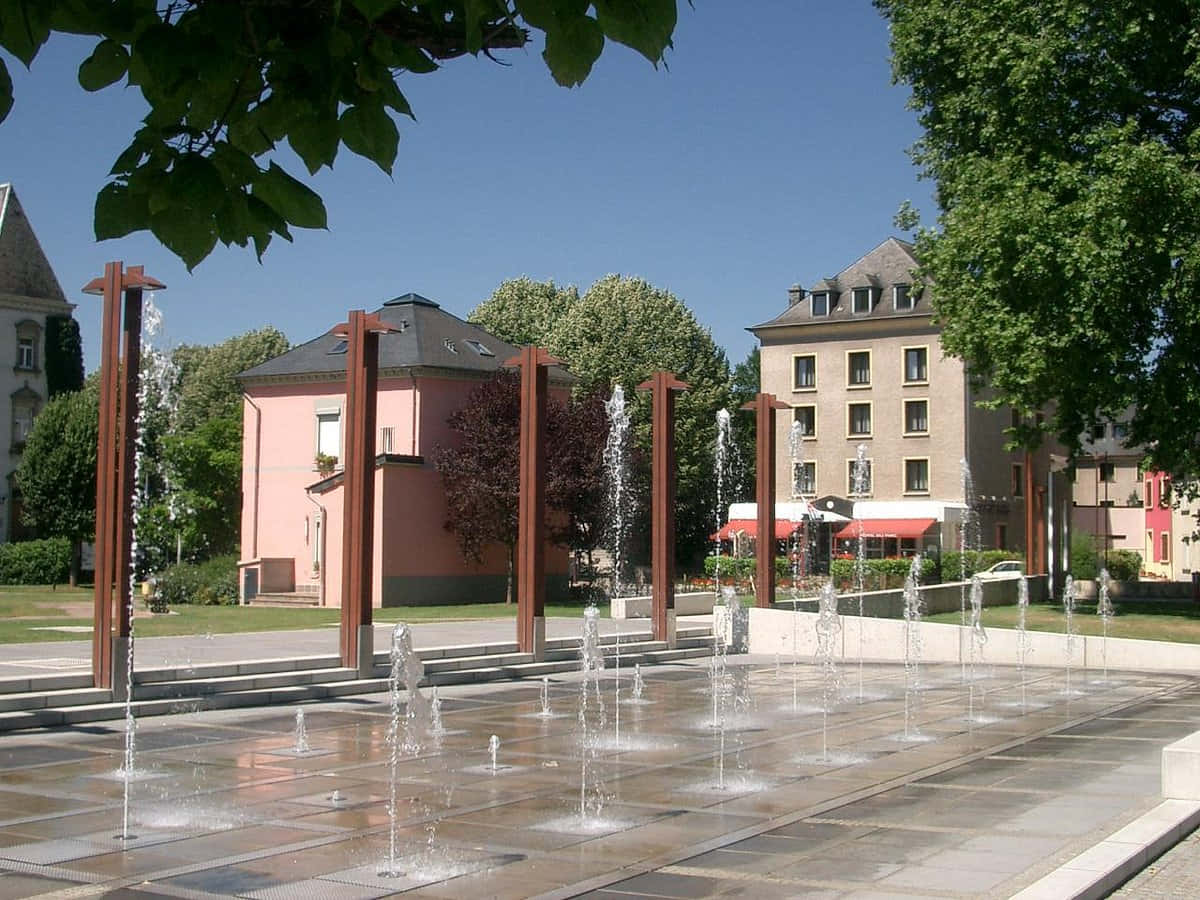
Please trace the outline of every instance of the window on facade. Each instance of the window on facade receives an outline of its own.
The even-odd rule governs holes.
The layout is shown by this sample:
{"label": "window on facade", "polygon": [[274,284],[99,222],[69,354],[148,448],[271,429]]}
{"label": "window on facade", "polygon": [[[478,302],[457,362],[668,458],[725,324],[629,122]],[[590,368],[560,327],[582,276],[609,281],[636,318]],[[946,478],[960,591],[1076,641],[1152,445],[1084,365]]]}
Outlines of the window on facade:
{"label": "window on facade", "polygon": [[861,473],[856,473],[857,460],[849,460],[847,470],[848,479],[847,484],[848,495],[855,496],[869,495],[872,491],[872,466],[870,460],[864,460]]}
{"label": "window on facade", "polygon": [[798,430],[801,435],[806,438],[812,438],[816,436],[816,407],[812,405],[793,407],[794,421],[798,426]]}
{"label": "window on facade", "polygon": [[1007,549],[1007,523],[997,523],[996,527],[995,544],[996,548],[1002,550]]}
{"label": "window on facade", "polygon": [[929,461],[925,459],[907,459],[905,463],[905,493],[927,493],[929,489]]}
{"label": "window on facade", "polygon": [[815,355],[794,356],[793,369],[793,390],[812,389],[816,388],[816,359]]}
{"label": "window on facade", "polygon": [[31,433],[37,410],[36,406],[32,401],[14,399],[12,415],[12,441],[14,446],[22,447]]}
{"label": "window on facade", "polygon": [[852,436],[869,436],[871,432],[871,403],[851,403],[848,409],[848,434]]}
{"label": "window on facade", "polygon": [[1019,497],[1023,496],[1024,482],[1024,473],[1022,464],[1012,464],[1011,469],[1011,492],[1014,497]]}
{"label": "window on facade", "polygon": [[910,292],[910,286],[906,284],[898,284],[893,286],[893,292],[894,308],[897,310],[911,310],[913,307],[913,299]]}
{"label": "window on facade", "polygon": [[1110,462],[1100,462],[1098,466],[1099,480],[1102,482],[1111,482],[1115,481],[1115,464]]}
{"label": "window on facade", "polygon": [[1171,502],[1171,482],[1165,478],[1159,481],[1159,505],[1164,508],[1169,506]]}
{"label": "window on facade", "polygon": [[33,339],[29,338],[23,338],[18,341],[17,354],[17,368],[24,370],[32,370],[36,368],[35,361],[35,345]]}
{"label": "window on facade", "polygon": [[813,317],[824,317],[829,315],[830,311],[830,296],[828,292],[814,292],[811,296],[811,313]]}
{"label": "window on facade", "polygon": [[1160,540],[1160,561],[1165,563],[1170,561],[1169,532],[1160,532],[1159,538]]}
{"label": "window on facade", "polygon": [[1128,425],[1125,423],[1112,423],[1112,437],[1118,441],[1123,441],[1128,435]]}
{"label": "window on facade", "polygon": [[394,426],[385,426],[380,428],[379,452],[388,454],[393,453],[394,441]]}
{"label": "window on facade", "polygon": [[793,495],[816,495],[816,464],[810,460],[793,464]]}
{"label": "window on facade", "polygon": [[15,369],[33,372],[39,369],[39,348],[41,333],[41,327],[35,320],[28,319],[18,322],[15,327],[16,347]]}
{"label": "window on facade", "polygon": [[871,288],[854,288],[852,294],[852,310],[854,314],[865,314],[871,311]]}
{"label": "window on facade", "polygon": [[850,386],[869,386],[871,382],[871,355],[869,351],[857,351],[848,353],[848,382]]}
{"label": "window on facade", "polygon": [[1145,508],[1152,508],[1153,504],[1153,482],[1147,479],[1144,483],[1144,504]]}
{"label": "window on facade", "polygon": [[1090,432],[1092,441],[1099,441],[1104,439],[1105,435],[1105,424],[1096,424],[1098,425],[1093,425]]}
{"label": "window on facade", "polygon": [[467,339],[463,341],[477,353],[482,356],[486,356],[490,357],[495,355],[494,352],[485,345],[479,341],[471,339]]}
{"label": "window on facade", "polygon": [[923,382],[928,380],[927,363],[927,349],[923,347],[905,348],[904,353],[904,380],[909,383],[916,382]]}
{"label": "window on facade", "polygon": [[928,400],[905,400],[904,405],[904,429],[906,434],[927,433],[929,429],[928,418]]}
{"label": "window on facade", "polygon": [[317,453],[340,460],[340,412],[325,412],[317,414]]}

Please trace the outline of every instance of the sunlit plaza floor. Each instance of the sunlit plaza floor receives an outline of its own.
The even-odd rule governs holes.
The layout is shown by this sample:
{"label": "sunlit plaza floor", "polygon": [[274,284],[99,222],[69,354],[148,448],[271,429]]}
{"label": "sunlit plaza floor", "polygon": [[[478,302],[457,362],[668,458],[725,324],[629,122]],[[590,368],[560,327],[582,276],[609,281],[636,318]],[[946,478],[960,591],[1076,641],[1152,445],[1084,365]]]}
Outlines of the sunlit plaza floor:
{"label": "sunlit plaza floor", "polygon": [[[1074,671],[1070,696],[1062,669],[1030,670],[1023,695],[1017,670],[997,667],[966,683],[958,666],[922,666],[919,690],[906,691],[904,667],[866,665],[845,667],[823,750],[820,673],[811,663],[730,657],[731,683],[740,701],[725,713],[724,749],[714,724],[707,661],[644,670],[644,703],[631,703],[632,673],[622,670],[619,740],[611,660],[603,682],[606,724],[597,769],[605,804],[597,817],[580,818],[579,676],[551,678],[551,717],[542,717],[538,681],[442,689],[445,734],[397,764],[397,832],[389,819],[388,696],[306,705],[308,752],[296,752],[293,708],[188,713],[141,722],[129,808],[129,839],[123,840],[122,724],[7,735],[0,743],[0,898],[40,895],[153,897],[370,898],[406,892],[415,897],[1006,897],[1158,803],[1162,745],[1200,729],[1200,681],[1184,676]],[[487,745],[493,733],[501,741],[493,773]],[[386,874],[393,838],[397,872]]]}

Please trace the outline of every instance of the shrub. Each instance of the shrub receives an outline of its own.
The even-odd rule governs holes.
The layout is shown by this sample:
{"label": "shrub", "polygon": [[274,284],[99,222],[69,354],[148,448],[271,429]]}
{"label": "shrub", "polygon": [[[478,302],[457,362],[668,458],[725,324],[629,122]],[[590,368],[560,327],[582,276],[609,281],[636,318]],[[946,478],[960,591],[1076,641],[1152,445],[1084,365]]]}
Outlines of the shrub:
{"label": "shrub", "polygon": [[0,545],[0,583],[13,585],[54,584],[66,582],[69,575],[71,551],[70,541],[64,538],[48,538]]}
{"label": "shrub", "polygon": [[157,589],[161,602],[169,606],[183,604],[212,605],[235,604],[238,599],[238,588],[236,558],[232,556],[222,556],[200,563],[183,563],[167,568],[157,577]]}
{"label": "shrub", "polygon": [[1130,550],[1110,550],[1105,553],[1105,567],[1114,581],[1138,581],[1142,566],[1142,557],[1138,552]]}
{"label": "shrub", "polygon": [[[864,559],[864,590],[868,591],[902,587],[911,569],[911,558]],[[831,562],[830,574],[833,581],[840,591],[856,589],[855,559],[840,557]],[[933,558],[922,557],[920,577],[923,584],[934,580],[937,569],[937,563]]]}
{"label": "shrub", "polygon": [[943,552],[941,562],[941,581],[958,581],[962,579],[964,556],[966,561],[965,574],[967,578],[978,572],[988,568],[998,562],[1009,560],[1024,560],[1024,555],[1012,550],[975,550],[962,551],[952,550]]}
{"label": "shrub", "polygon": [[1091,580],[1097,578],[1099,566],[1096,547],[1093,536],[1085,532],[1079,531],[1073,531],[1070,538],[1070,573],[1073,579],[1080,579]]}

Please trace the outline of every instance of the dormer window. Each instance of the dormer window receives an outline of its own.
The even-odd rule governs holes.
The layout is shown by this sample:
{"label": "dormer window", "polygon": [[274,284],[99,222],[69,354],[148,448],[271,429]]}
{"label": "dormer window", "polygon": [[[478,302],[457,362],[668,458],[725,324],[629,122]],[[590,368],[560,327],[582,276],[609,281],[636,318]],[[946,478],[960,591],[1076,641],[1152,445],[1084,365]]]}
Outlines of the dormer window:
{"label": "dormer window", "polygon": [[898,311],[905,311],[913,309],[913,298],[908,284],[897,284],[893,286],[893,293],[894,309]]}
{"label": "dormer window", "polygon": [[830,313],[830,295],[828,291],[821,291],[811,293],[811,309],[813,317],[827,317]]}
{"label": "dormer window", "polygon": [[447,338],[443,340],[443,344],[446,350],[452,353],[457,354],[458,350],[453,340]]}
{"label": "dormer window", "polygon": [[856,315],[861,315],[869,313],[872,307],[872,289],[868,287],[853,289],[852,296],[852,313]]}
{"label": "dormer window", "polygon": [[465,339],[464,342],[480,356],[490,357],[496,355],[488,347],[479,341],[471,339]]}
{"label": "dormer window", "polygon": [[339,355],[347,353],[348,345],[348,340],[343,339],[336,342],[332,348],[328,351],[328,355]]}

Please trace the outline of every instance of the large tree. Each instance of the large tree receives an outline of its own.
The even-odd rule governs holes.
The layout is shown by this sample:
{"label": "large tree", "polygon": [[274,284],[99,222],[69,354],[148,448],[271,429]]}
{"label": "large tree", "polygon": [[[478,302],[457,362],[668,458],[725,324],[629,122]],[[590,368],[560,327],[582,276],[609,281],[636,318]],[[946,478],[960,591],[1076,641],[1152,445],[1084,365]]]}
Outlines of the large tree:
{"label": "large tree", "polygon": [[[608,395],[615,384],[621,384],[632,412],[637,452],[634,469],[638,482],[634,493],[644,507],[649,498],[650,397],[635,388],[659,368],[672,371],[691,386],[677,401],[676,438],[678,483],[677,546],[682,560],[690,560],[703,548],[714,521],[713,456],[716,411],[728,403],[729,368],[723,352],[679,298],[638,278],[609,275],[596,282],[583,296],[567,301],[561,299],[546,303],[546,286],[520,280],[505,283],[471,318],[504,326],[513,321],[523,328],[536,324],[525,335],[563,360],[581,380],[578,391]],[[642,526],[630,533],[644,555],[648,542],[648,518],[643,507],[636,519]],[[527,304],[559,314],[527,316],[521,311]]]}
{"label": "large tree", "polygon": [[48,395],[52,398],[62,394],[80,390],[84,383],[84,369],[81,337],[78,322],[71,316],[49,316],[46,321],[45,344],[45,367]]}
{"label": "large tree", "polygon": [[[241,2],[128,0],[88,3],[77,0],[0,0],[0,46],[29,67],[50,35],[56,32],[96,37],[95,48],[79,67],[79,83],[88,92],[123,83],[138,88],[150,108],[128,148],[118,156],[95,205],[95,231],[99,240],[148,229],[190,267],[205,258],[217,243],[254,246],[260,257],[274,235],[290,240],[290,227],[324,228],[327,214],[320,197],[277,164],[275,150],[284,141],[312,174],[333,163],[341,145],[392,172],[399,136],[395,118],[414,115],[400,85],[405,77],[435,72],[443,61],[467,54],[487,54],[526,46],[535,31],[544,34],[543,59],[557,82],[567,87],[582,83],[609,39],[629,46],[657,65],[677,24],[676,0],[255,0]],[[0,57],[0,121],[13,105],[13,83]]]}
{"label": "large tree", "polygon": [[[445,528],[455,535],[464,557],[478,562],[489,543],[505,546],[509,561],[509,601],[517,595],[515,554],[518,526],[520,402],[519,375],[503,370],[471,393],[466,404],[450,416],[448,423],[455,437],[453,445],[434,448],[433,461],[443,480],[448,510]],[[567,406],[551,399],[547,405],[545,502],[551,514],[546,520],[548,538],[565,547],[589,550],[602,532],[604,490],[602,453],[608,424],[597,397],[574,397]]]}
{"label": "large tree", "polygon": [[13,480],[20,492],[23,522],[36,529],[41,535],[66,538],[72,542],[70,582],[73,587],[78,581],[81,543],[93,539],[95,531],[95,504],[98,426],[98,388],[94,379],[81,390],[52,398],[35,420]]}
{"label": "large tree", "polygon": [[505,341],[518,345],[543,344],[558,321],[566,315],[579,299],[578,290],[573,286],[559,287],[553,281],[537,282],[525,277],[504,281],[489,298],[474,309],[469,315],[469,320]]}
{"label": "large tree", "polygon": [[1024,444],[1036,443],[1047,430],[1071,448],[1089,425],[1134,405],[1131,439],[1150,444],[1154,464],[1182,475],[1200,473],[1200,441],[1195,423],[1200,406],[1200,92],[1200,5],[1193,0],[1164,0],[1152,4],[1110,0],[998,0],[985,4],[938,0],[875,0],[891,24],[894,76],[909,85],[924,133],[914,150],[915,160],[936,183],[940,214],[936,227],[918,235],[921,265],[932,281],[944,348],[965,360],[976,383],[989,384],[993,401],[1027,413],[1046,407],[1053,412],[1042,427],[1030,416],[1014,436]]}

